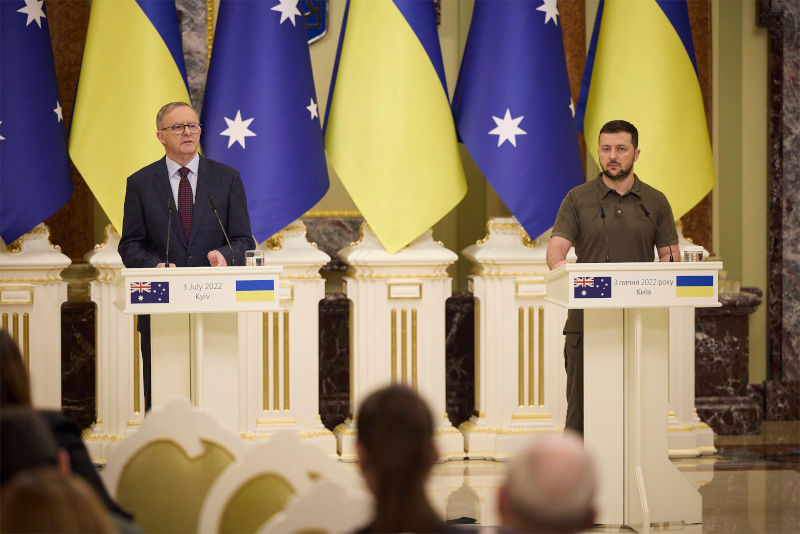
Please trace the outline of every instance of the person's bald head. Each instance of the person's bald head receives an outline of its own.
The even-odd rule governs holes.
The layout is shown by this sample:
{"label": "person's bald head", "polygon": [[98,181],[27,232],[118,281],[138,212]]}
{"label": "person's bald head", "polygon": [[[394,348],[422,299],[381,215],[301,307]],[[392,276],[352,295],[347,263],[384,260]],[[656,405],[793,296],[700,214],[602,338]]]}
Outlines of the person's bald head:
{"label": "person's bald head", "polygon": [[576,434],[569,432],[562,435],[554,435],[538,440],[515,457],[509,468],[507,479],[500,489],[498,505],[503,525],[519,531],[536,532],[574,532],[591,527],[594,521],[595,472],[591,459],[584,449],[582,441]]}

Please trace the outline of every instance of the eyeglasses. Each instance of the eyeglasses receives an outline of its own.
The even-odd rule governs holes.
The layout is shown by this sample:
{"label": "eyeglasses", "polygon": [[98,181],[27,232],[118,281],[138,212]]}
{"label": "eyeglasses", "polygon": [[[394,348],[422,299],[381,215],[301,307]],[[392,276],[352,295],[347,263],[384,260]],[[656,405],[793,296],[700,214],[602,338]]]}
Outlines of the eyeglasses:
{"label": "eyeglasses", "polygon": [[188,128],[189,134],[194,134],[198,132],[201,127],[201,123],[189,123],[185,124],[176,124],[159,129],[164,130],[171,129],[172,133],[176,135],[182,135]]}

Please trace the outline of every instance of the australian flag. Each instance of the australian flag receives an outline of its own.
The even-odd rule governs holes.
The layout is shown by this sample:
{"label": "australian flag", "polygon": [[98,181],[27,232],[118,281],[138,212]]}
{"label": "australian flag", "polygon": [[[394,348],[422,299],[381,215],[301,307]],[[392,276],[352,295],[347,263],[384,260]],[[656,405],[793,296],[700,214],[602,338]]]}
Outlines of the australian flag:
{"label": "australian flag", "polygon": [[132,282],[130,285],[130,299],[131,304],[138,304],[169,303],[169,282]]}
{"label": "australian flag", "polygon": [[47,17],[42,0],[20,0],[16,1],[0,1],[0,237],[7,243],[12,242],[54,213],[68,201],[73,188],[71,179],[61,103],[59,98]]}
{"label": "australian flag", "polygon": [[244,184],[253,234],[257,241],[264,241],[307,211],[323,197],[329,185],[318,107],[313,78],[304,16],[296,2],[231,1],[221,0],[204,98],[202,142],[207,156],[240,170]]}
{"label": "australian flag", "polygon": [[573,282],[574,294],[574,298],[611,298],[611,277],[599,277],[579,276],[574,278]]}
{"label": "australian flag", "polygon": [[561,201],[569,189],[584,182],[584,177],[567,71],[556,0],[529,1],[525,0],[498,1],[476,0],[460,72],[452,104],[458,133],[473,159],[509,209],[533,239],[552,226]]}

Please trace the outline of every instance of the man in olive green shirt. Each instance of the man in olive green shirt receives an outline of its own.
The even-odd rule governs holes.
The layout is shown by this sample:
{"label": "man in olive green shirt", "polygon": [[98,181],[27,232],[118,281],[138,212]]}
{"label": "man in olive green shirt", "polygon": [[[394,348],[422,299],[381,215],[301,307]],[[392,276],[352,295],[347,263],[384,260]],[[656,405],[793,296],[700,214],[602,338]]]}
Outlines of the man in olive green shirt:
{"label": "man in olive green shirt", "polygon": [[[546,256],[548,267],[552,270],[567,262],[566,255],[574,244],[578,263],[625,262],[649,262],[654,260],[654,246],[661,261],[680,261],[677,232],[671,208],[664,194],[641,181],[632,171],[639,156],[637,128],[627,121],[617,120],[606,123],[600,130],[598,152],[601,174],[595,179],[570,190],[562,203],[556,218]],[[566,337],[564,350],[567,375],[567,413],[565,426],[583,434],[583,310],[569,310],[563,333]]]}

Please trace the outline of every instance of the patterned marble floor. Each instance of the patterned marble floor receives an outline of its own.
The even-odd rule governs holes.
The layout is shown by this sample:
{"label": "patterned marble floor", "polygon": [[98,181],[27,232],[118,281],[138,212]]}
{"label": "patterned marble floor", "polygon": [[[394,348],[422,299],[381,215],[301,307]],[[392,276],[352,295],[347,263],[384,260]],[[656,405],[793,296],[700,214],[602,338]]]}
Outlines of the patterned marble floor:
{"label": "patterned marble floor", "polygon": [[[800,532],[800,422],[765,422],[762,434],[746,436],[721,436],[716,439],[717,454],[688,459],[674,460],[675,465],[699,490],[703,497],[703,523],[698,525],[668,524],[654,526],[651,531],[685,532],[690,533],[775,534]],[[503,477],[507,464],[496,461],[450,461],[437,465],[429,483],[429,494],[449,521],[458,519],[479,526],[497,526],[498,520],[495,510],[496,489]],[[611,532],[630,531],[623,528],[598,527],[589,532]]]}

